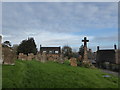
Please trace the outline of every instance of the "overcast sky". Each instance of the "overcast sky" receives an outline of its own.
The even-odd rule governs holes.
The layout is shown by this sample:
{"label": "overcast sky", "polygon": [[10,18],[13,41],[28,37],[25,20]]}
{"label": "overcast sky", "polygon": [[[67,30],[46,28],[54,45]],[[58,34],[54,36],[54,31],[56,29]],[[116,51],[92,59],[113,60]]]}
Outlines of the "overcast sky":
{"label": "overcast sky", "polygon": [[13,3],[15,2],[11,2],[9,3],[6,2],[2,3],[2,28],[3,42],[7,40],[10,40],[12,44],[18,44],[23,40],[28,38],[29,37],[34,37],[36,43],[38,48],[41,43],[43,47],[44,46],[62,46],[67,45],[71,46],[74,50],[78,50],[79,47],[83,44],[81,41],[84,37],[85,36],[89,39],[88,48],[90,48],[94,51],[96,51],[97,44],[98,45],[99,45],[101,49],[106,48],[113,48],[113,45],[118,43],[118,3],[108,3],[102,2],[104,3],[97,2],[99,3],[90,2],[92,3],[70,2],[65,2],[67,3],[61,2],[39,2],[35,3],[29,2],[30,3],[24,2],[19,2]]}

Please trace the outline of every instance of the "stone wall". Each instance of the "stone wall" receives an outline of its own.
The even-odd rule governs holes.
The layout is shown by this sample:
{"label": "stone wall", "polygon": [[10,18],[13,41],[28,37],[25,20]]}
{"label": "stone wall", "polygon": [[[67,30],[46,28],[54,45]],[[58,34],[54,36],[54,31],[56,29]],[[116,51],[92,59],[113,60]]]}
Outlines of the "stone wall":
{"label": "stone wall", "polygon": [[30,60],[35,59],[35,55],[33,53],[30,53],[29,55],[28,53],[27,60]]}
{"label": "stone wall", "polygon": [[35,56],[35,59],[38,61],[44,62],[47,61],[54,61],[62,63],[64,62],[62,55],[56,54],[51,54],[41,53],[43,54],[39,53]]}
{"label": "stone wall", "polygon": [[32,53],[28,54],[28,55],[21,53],[19,53],[18,58],[18,59],[23,60],[30,60],[35,59],[35,55]]}
{"label": "stone wall", "polygon": [[44,53],[40,54],[42,53],[37,53],[37,55],[31,54],[33,53],[28,54],[28,56],[22,53],[19,53],[18,58],[18,59],[23,60],[28,60],[37,59],[35,60],[43,62],[50,61],[57,61],[63,63],[63,60],[62,55],[54,54],[48,54]]}
{"label": "stone wall", "polygon": [[50,61],[58,61],[60,56],[56,54],[47,54],[47,60]]}

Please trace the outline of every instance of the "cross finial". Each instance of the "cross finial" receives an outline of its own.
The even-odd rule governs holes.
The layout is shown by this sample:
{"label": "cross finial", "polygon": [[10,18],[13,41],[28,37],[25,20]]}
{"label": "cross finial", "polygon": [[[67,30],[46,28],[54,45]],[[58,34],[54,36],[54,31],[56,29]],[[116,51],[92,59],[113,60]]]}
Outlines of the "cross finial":
{"label": "cross finial", "polygon": [[88,38],[84,37],[84,40],[81,41],[84,42],[84,47],[87,46],[87,42],[88,42],[90,41],[86,39]]}

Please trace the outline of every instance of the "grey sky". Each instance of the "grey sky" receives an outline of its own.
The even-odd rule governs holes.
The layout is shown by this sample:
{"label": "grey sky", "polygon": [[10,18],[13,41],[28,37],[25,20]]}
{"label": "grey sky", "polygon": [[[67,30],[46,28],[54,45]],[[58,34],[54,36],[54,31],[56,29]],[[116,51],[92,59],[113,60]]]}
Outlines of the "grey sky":
{"label": "grey sky", "polygon": [[85,35],[86,36],[87,36],[90,41],[89,46],[89,48],[92,48],[95,52],[97,44],[98,45],[102,45],[100,46],[104,47],[108,46],[108,48],[112,48],[115,42],[116,44],[118,36],[117,35],[118,31],[117,26],[117,21],[118,17],[117,10],[118,10],[117,3],[77,3],[63,3],[59,2],[53,3],[54,2],[46,3],[41,3],[43,2],[35,3],[27,3],[23,2],[25,3],[3,3],[2,8],[2,12],[3,18],[2,16],[3,22],[2,21],[3,30],[2,28],[3,32],[2,31],[4,42],[5,40],[9,40],[14,44],[19,44],[23,39],[27,39],[29,37],[34,37],[35,40],[38,48],[41,43],[44,46],[60,46],[67,45],[67,44],[74,48],[78,49],[82,43],[81,41]]}

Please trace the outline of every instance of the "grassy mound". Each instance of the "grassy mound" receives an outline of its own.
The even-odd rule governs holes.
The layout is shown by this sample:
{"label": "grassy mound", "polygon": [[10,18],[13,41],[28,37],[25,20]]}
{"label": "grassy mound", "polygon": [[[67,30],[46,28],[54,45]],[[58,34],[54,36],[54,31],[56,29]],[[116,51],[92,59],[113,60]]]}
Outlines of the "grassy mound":
{"label": "grassy mound", "polygon": [[97,69],[91,69],[80,67],[73,67],[68,65],[68,63],[62,64],[57,63],[53,62],[49,62],[43,63],[36,61],[23,61],[17,60],[15,66],[3,65],[3,88],[117,88],[118,86],[118,78],[114,76],[104,78],[103,75],[106,75],[106,73],[104,73]]}

